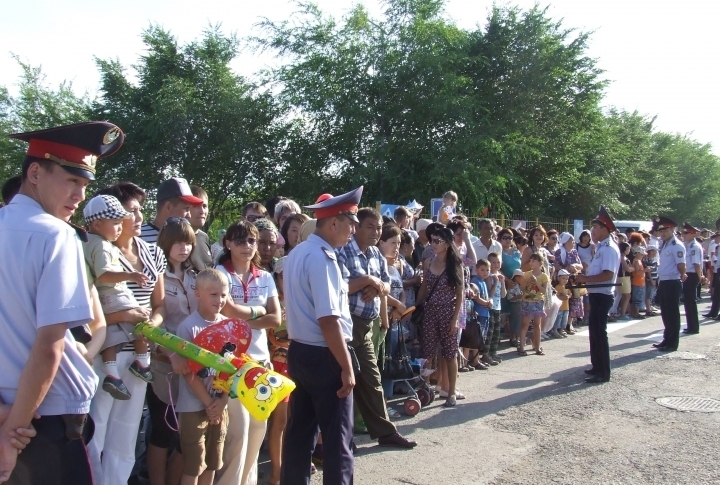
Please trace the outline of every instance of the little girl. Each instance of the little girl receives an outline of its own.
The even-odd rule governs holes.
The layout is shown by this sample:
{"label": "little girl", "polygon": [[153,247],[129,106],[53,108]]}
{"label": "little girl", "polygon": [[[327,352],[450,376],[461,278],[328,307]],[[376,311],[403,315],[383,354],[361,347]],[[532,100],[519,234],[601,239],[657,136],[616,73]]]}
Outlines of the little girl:
{"label": "little girl", "polygon": [[[509,309],[510,317],[509,321],[510,325],[510,345],[517,347],[519,342],[519,336],[521,317],[520,319],[521,304],[523,293],[522,286],[524,273],[520,268],[514,271],[512,277],[512,281],[516,284],[508,289],[506,296],[509,303]],[[519,316],[516,318],[513,316],[515,315]]]}
{"label": "little girl", "polygon": [[562,303],[559,310],[552,329],[550,333],[551,337],[558,338],[562,338],[567,337],[566,329],[568,322],[570,308],[569,303],[572,293],[566,286],[569,280],[570,273],[566,269],[561,269],[557,275],[558,283],[555,288],[558,297]]}
{"label": "little girl", "polygon": [[[148,472],[151,483],[173,482],[173,477],[182,473],[183,458],[173,445],[179,438],[177,430],[177,416],[170,403],[177,402],[179,391],[179,380],[187,370],[186,361],[172,351],[159,346],[157,352],[153,354],[151,364],[154,379],[146,394],[152,429],[148,447]],[[197,310],[198,302],[195,292],[196,272],[191,268],[190,256],[196,244],[195,232],[187,220],[180,218],[174,218],[167,221],[158,235],[157,245],[164,253],[167,260],[167,266],[164,276],[164,284],[165,296],[164,301],[165,313],[162,328],[175,335],[180,324],[191,314]],[[172,456],[168,464],[168,455]]]}
{"label": "little girl", "polygon": [[535,253],[530,255],[529,264],[531,269],[523,274],[523,297],[521,309],[522,322],[517,350],[518,354],[525,357],[528,353],[524,350],[526,335],[532,320],[533,322],[533,349],[537,355],[545,355],[543,350],[540,346],[542,326],[544,318],[547,316],[544,307],[544,298],[549,282],[549,278],[543,267],[542,255]]}
{"label": "little girl", "polygon": [[446,224],[453,219],[456,213],[456,207],[458,199],[457,194],[453,191],[447,191],[443,196],[443,204],[438,212],[437,221]]}

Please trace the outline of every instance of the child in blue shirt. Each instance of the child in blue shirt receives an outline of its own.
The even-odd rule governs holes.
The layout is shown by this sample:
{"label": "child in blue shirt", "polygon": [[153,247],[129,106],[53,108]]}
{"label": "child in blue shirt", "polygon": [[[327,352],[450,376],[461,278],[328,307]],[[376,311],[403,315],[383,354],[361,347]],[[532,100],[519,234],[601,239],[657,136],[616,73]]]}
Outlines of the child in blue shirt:
{"label": "child in blue shirt", "polygon": [[[476,264],[476,275],[471,280],[471,288],[473,292],[473,308],[478,317],[483,339],[487,336],[489,326],[490,310],[493,306],[493,302],[489,295],[487,286],[485,281],[490,276],[490,261],[481,258]],[[477,359],[479,352],[470,366],[476,369],[488,370],[489,366]]]}

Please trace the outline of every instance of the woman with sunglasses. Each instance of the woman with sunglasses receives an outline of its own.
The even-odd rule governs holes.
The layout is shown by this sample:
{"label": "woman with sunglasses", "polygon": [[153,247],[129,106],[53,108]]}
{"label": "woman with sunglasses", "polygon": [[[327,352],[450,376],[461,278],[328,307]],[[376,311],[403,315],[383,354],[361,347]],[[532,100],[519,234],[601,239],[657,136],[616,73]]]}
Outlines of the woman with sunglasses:
{"label": "woman with sunglasses", "polygon": [[[259,232],[251,222],[241,220],[228,227],[224,240],[225,248],[219,259],[217,269],[227,275],[230,298],[221,313],[228,317],[248,318],[244,314],[248,306],[252,309],[253,317],[257,314],[262,315],[248,320],[252,333],[251,343],[247,353],[250,357],[269,367],[271,358],[268,346],[268,339],[266,330],[278,327],[281,322],[281,312],[277,289],[271,274],[261,269],[261,259],[258,250]],[[229,424],[224,447],[223,458],[224,467],[218,474],[216,485],[235,485],[257,482],[257,457],[265,435],[266,423],[253,418],[239,400],[233,399],[228,402]]]}
{"label": "woman with sunglasses", "polygon": [[449,229],[444,228],[434,231],[430,239],[435,254],[426,267],[425,276],[418,295],[418,301],[425,304],[424,320],[420,328],[421,354],[430,363],[434,358],[440,345],[440,356],[447,370],[448,385],[446,407],[456,406],[456,391],[458,340],[458,319],[463,299],[464,288],[463,264],[454,241],[454,233]]}
{"label": "woman with sunglasses", "polygon": [[[498,232],[498,238],[502,247],[502,259],[501,272],[505,277],[505,281],[508,290],[512,289],[516,284],[513,279],[515,271],[521,268],[522,254],[515,246],[512,229],[504,228]],[[511,305],[507,297],[502,299],[501,317],[502,325],[509,325],[510,341],[510,345],[516,347],[521,323],[521,316],[519,310],[519,305]]]}

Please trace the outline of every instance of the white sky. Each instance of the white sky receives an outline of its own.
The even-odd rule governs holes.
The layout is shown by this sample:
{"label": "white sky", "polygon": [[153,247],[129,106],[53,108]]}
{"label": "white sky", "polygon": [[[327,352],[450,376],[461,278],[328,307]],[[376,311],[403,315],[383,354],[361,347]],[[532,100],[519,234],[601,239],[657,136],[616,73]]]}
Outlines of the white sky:
{"label": "white sky", "polygon": [[[717,82],[720,36],[716,23],[720,15],[720,1],[694,0],[655,2],[639,0],[555,0],[550,5],[550,16],[564,20],[564,26],[595,31],[591,39],[589,54],[599,60],[599,66],[611,82],[604,104],[658,116],[656,125],[660,130],[689,134],[702,143],[713,143],[714,153],[720,153],[720,98]],[[287,0],[124,0],[117,2],[100,2],[96,0],[4,0],[0,17],[0,83],[14,92],[20,70],[9,54],[14,53],[33,66],[41,65],[52,86],[66,79],[72,81],[76,91],[95,93],[100,79],[92,57],[117,58],[126,66],[134,63],[142,52],[141,31],[153,21],[170,30],[182,43],[198,38],[209,24],[221,23],[224,33],[236,32],[239,37],[259,33],[252,25],[264,16],[276,21],[286,18],[297,9]],[[484,24],[492,2],[488,0],[447,0],[446,12],[460,27],[469,28]],[[378,0],[315,0],[323,11],[336,16],[344,15],[355,3],[364,3],[375,15],[381,11]],[[268,56],[263,57],[247,52],[233,63],[237,73],[249,76],[272,61]],[[516,0],[513,4],[530,9],[534,0]]]}

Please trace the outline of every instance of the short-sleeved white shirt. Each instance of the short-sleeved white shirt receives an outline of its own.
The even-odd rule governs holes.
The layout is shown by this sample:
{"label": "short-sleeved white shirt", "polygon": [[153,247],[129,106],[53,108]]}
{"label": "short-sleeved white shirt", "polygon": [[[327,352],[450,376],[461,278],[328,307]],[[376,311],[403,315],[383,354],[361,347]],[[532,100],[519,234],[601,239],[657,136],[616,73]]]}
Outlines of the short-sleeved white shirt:
{"label": "short-sleeved white shirt", "polygon": [[659,281],[674,280],[680,280],[681,276],[679,271],[677,265],[681,263],[685,264],[685,258],[686,250],[684,245],[677,237],[673,237],[666,242],[663,242],[660,247],[660,258],[658,268],[658,277]]}
{"label": "short-sleeved white shirt", "polygon": [[[191,342],[204,329],[214,323],[221,322],[224,318],[221,314],[215,322],[205,320],[196,310],[183,320],[177,328],[177,336]],[[178,399],[175,409],[176,412],[194,412],[206,410],[202,402],[192,391],[185,378],[180,376]],[[215,377],[209,376],[203,380],[206,388],[212,397],[212,383]],[[193,379],[202,379],[194,375]]]}
{"label": "short-sleeved white shirt", "polygon": [[[215,268],[227,275],[230,295],[236,304],[248,306],[259,306],[266,307],[268,299],[278,296],[277,288],[271,274],[252,266],[251,275],[247,285],[232,271],[232,264],[227,265],[219,265]],[[269,361],[270,357],[266,329],[252,329],[252,341],[246,354],[257,361]]]}
{"label": "short-sleeved white shirt", "polygon": [[694,239],[688,243],[686,242],[684,243],[686,251],[686,271],[689,273],[695,273],[695,264],[700,265],[701,273],[697,275],[702,277],[703,259],[703,249],[701,245]]}
{"label": "short-sleeved white shirt", "polygon": [[[40,328],[58,324],[67,324],[71,328],[89,323],[92,318],[85,264],[81,242],[75,230],[64,222],[46,213],[36,201],[24,195],[16,195],[8,206],[0,211],[0,316],[0,396],[5,403],[14,403],[20,377]],[[65,335],[65,347],[56,376],[38,410],[42,416],[89,413],[90,401],[97,389],[98,379],[92,368],[77,350],[75,340],[69,329]]]}
{"label": "short-sleeved white shirt", "polygon": [[344,338],[348,342],[352,340],[352,323],[349,305],[348,284],[344,281],[334,249],[323,239],[315,234],[311,234],[307,240],[294,248],[285,261],[283,272],[284,278],[284,296],[288,335],[291,340],[310,345],[328,347],[321,331],[318,319],[329,316],[338,316]]}
{"label": "short-sleeved white shirt", "polygon": [[[588,267],[587,274],[589,276],[599,275],[605,271],[611,271],[613,275],[611,280],[602,283],[615,284],[617,280],[617,274],[620,263],[620,252],[618,246],[609,236],[607,239],[598,243],[595,247],[595,252]],[[613,287],[591,287],[586,290],[590,293],[594,293],[612,295],[613,291]]]}
{"label": "short-sleeved white shirt", "polygon": [[[482,259],[488,259],[488,255],[492,253],[498,254],[500,263],[502,264],[503,253],[502,245],[498,240],[492,239],[489,249],[483,243],[479,237],[477,240],[472,243],[476,256],[476,261]],[[477,275],[474,263],[470,268],[472,275]]]}

